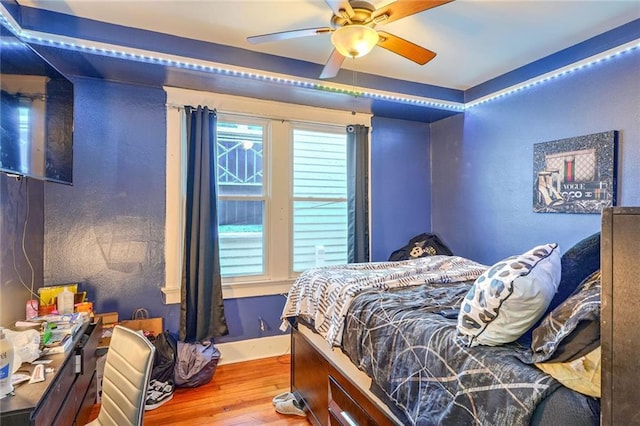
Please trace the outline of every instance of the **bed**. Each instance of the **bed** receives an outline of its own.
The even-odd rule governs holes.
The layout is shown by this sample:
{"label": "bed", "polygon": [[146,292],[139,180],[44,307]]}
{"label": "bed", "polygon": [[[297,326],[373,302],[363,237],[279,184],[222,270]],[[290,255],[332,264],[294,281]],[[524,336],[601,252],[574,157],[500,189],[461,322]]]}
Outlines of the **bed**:
{"label": "bed", "polygon": [[456,256],[431,256],[405,261],[330,266],[307,271],[297,279],[288,295],[282,317],[291,326],[292,346],[291,386],[312,424],[484,425],[599,425],[599,378],[596,374],[599,350],[599,233],[585,239],[560,256],[557,245],[547,244],[489,266]]}

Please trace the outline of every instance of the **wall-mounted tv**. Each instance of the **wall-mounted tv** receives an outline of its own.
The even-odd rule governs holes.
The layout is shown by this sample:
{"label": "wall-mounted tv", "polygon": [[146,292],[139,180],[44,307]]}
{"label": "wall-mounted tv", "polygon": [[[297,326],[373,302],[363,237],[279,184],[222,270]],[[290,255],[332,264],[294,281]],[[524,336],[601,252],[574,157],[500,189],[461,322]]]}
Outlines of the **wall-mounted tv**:
{"label": "wall-mounted tv", "polygon": [[1,87],[0,122],[0,172],[67,184],[72,184],[73,159],[73,106],[74,94],[72,82],[65,77],[26,44],[22,42],[8,29],[0,24],[0,83]]}

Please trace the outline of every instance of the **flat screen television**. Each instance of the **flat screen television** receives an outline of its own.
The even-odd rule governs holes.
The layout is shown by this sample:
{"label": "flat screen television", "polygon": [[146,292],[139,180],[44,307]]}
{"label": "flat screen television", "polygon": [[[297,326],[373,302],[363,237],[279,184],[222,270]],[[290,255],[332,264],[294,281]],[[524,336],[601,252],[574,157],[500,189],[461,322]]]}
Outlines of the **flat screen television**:
{"label": "flat screen television", "polygon": [[0,83],[1,87],[0,120],[0,171],[9,174],[72,185],[73,157],[73,110],[74,92],[72,82],[59,72],[45,60],[4,26],[0,24]]}

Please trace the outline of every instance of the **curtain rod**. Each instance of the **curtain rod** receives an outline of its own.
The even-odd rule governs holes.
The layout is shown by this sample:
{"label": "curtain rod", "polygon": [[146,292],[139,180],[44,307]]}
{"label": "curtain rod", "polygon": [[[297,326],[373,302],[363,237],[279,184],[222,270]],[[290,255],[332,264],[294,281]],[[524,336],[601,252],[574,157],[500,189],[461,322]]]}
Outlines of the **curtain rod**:
{"label": "curtain rod", "polygon": [[[286,118],[280,117],[251,114],[249,113],[227,112],[218,112],[216,108],[215,110],[217,113],[228,116],[233,116],[255,118],[262,118],[271,120],[286,121],[292,121]],[[169,108],[180,110],[184,110],[187,106],[183,105],[172,103],[171,104],[167,103],[166,106]]]}
{"label": "curtain rod", "polygon": [[[274,120],[284,122],[289,122],[310,124],[329,125],[337,127],[344,127],[341,125],[337,125],[324,122],[315,121],[307,120],[293,120],[287,117],[256,114],[236,112],[231,112],[217,111],[217,108],[216,111],[219,115],[230,116],[234,116],[246,118],[260,118],[270,120]],[[184,110],[186,106],[184,105],[173,103],[168,103],[165,105],[169,108],[180,110]]]}

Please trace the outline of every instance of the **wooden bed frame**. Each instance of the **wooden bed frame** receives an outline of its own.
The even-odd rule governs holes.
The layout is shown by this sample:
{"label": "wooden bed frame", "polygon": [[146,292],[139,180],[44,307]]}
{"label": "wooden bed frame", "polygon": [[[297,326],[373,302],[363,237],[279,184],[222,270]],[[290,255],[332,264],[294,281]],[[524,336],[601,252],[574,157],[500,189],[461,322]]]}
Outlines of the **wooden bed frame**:
{"label": "wooden bed frame", "polygon": [[315,425],[341,425],[345,426],[386,425],[395,425],[400,423],[392,418],[381,406],[357,387],[352,380],[339,369],[336,364],[315,347],[313,343],[296,326],[292,326],[291,337],[291,390],[303,404],[309,421]]}
{"label": "wooden bed frame", "polygon": [[602,372],[601,425],[606,426],[640,424],[637,390],[639,378],[637,370],[640,347],[640,329],[637,323],[637,314],[640,301],[640,288],[637,277],[640,273],[640,265],[638,261],[638,247],[640,240],[640,207],[611,207],[603,210],[602,219],[601,263],[602,275],[601,343],[602,357]]}

